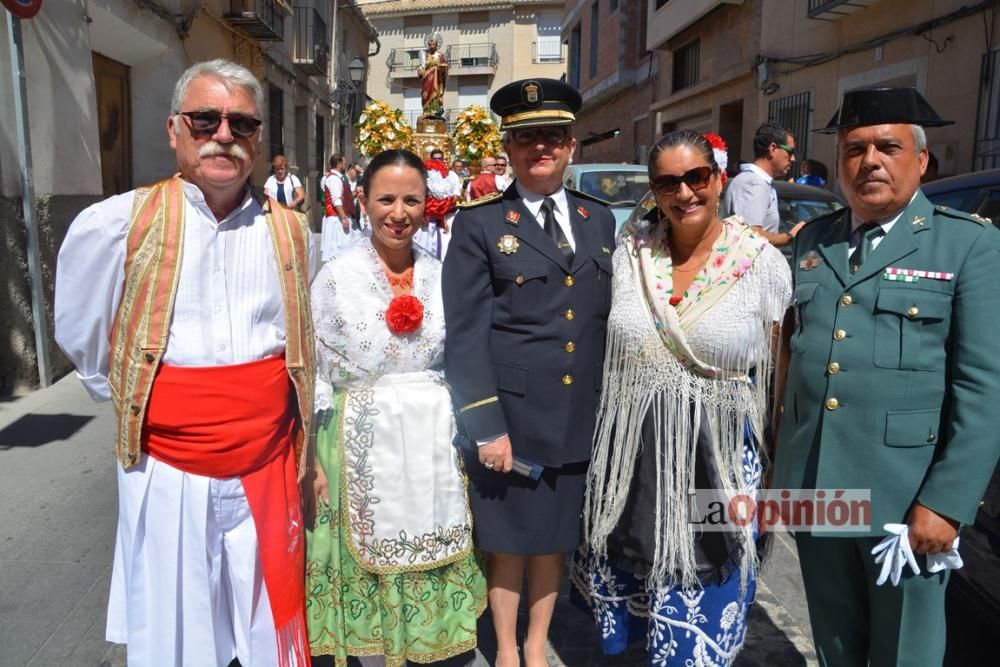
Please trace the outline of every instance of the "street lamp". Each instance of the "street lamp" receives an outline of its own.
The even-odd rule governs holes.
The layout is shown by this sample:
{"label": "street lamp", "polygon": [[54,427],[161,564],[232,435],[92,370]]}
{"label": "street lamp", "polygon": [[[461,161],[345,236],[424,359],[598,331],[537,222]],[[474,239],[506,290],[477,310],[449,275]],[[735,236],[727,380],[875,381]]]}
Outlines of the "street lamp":
{"label": "street lamp", "polygon": [[355,57],[348,66],[348,70],[351,82],[356,85],[360,83],[364,77],[366,67],[364,62],[360,58]]}

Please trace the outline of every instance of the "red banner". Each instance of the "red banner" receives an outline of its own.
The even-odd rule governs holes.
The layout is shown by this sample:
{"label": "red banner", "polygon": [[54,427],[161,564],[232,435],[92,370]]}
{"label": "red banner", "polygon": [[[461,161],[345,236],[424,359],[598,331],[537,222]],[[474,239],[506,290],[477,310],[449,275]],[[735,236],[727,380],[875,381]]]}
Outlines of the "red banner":
{"label": "red banner", "polygon": [[29,19],[35,16],[41,8],[42,0],[0,0],[5,8],[6,8],[16,16],[25,19]]}

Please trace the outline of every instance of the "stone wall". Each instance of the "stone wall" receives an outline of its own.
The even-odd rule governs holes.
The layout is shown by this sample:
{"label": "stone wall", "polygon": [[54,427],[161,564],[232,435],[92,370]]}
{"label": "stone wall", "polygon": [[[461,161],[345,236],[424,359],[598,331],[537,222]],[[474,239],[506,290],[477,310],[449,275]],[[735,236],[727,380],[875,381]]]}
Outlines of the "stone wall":
{"label": "stone wall", "polygon": [[[39,383],[35,339],[32,316],[31,290],[28,272],[26,238],[20,198],[0,197],[0,242],[4,261],[0,263],[0,279],[4,288],[0,291],[0,312],[3,316],[0,332],[0,396],[37,387]],[[85,207],[101,199],[99,195],[50,195],[36,198],[36,218],[38,222],[40,243],[40,255],[50,343],[49,356],[54,378],[60,377],[72,370],[71,364],[54,343],[53,330],[53,309],[56,257],[69,225],[77,214]]]}

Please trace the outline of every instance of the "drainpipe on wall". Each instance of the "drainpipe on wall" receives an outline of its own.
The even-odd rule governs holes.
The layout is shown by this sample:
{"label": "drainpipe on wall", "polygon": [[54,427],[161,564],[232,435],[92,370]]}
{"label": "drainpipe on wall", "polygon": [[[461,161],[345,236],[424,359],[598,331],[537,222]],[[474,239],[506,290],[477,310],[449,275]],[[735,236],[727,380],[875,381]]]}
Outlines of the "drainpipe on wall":
{"label": "drainpipe on wall", "polygon": [[7,21],[16,127],[19,157],[22,166],[21,175],[22,207],[27,240],[26,245],[28,269],[32,304],[32,312],[39,381],[41,387],[48,387],[52,382],[52,372],[49,357],[49,341],[43,283],[39,255],[39,239],[35,209],[30,137],[27,109],[27,97],[20,18],[8,13]]}

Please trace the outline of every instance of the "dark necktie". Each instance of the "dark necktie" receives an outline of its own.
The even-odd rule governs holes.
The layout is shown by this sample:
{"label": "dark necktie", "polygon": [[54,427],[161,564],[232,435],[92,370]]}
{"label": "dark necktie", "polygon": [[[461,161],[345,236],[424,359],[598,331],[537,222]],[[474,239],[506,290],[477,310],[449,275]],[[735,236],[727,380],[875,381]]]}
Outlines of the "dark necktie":
{"label": "dark necktie", "polygon": [[884,234],[883,228],[877,223],[869,222],[861,225],[855,232],[858,236],[858,243],[854,251],[849,258],[849,265],[852,273],[857,272],[867,258],[871,253],[873,248],[873,241]]}
{"label": "dark necktie", "polygon": [[276,196],[277,201],[283,205],[287,206],[284,183],[276,182],[277,187]]}
{"label": "dark necktie", "polygon": [[544,217],[543,222],[543,228],[547,235],[552,239],[568,261],[572,261],[574,253],[561,227],[555,219],[554,209],[555,207],[554,202],[551,198],[546,197],[543,202],[541,208]]}

